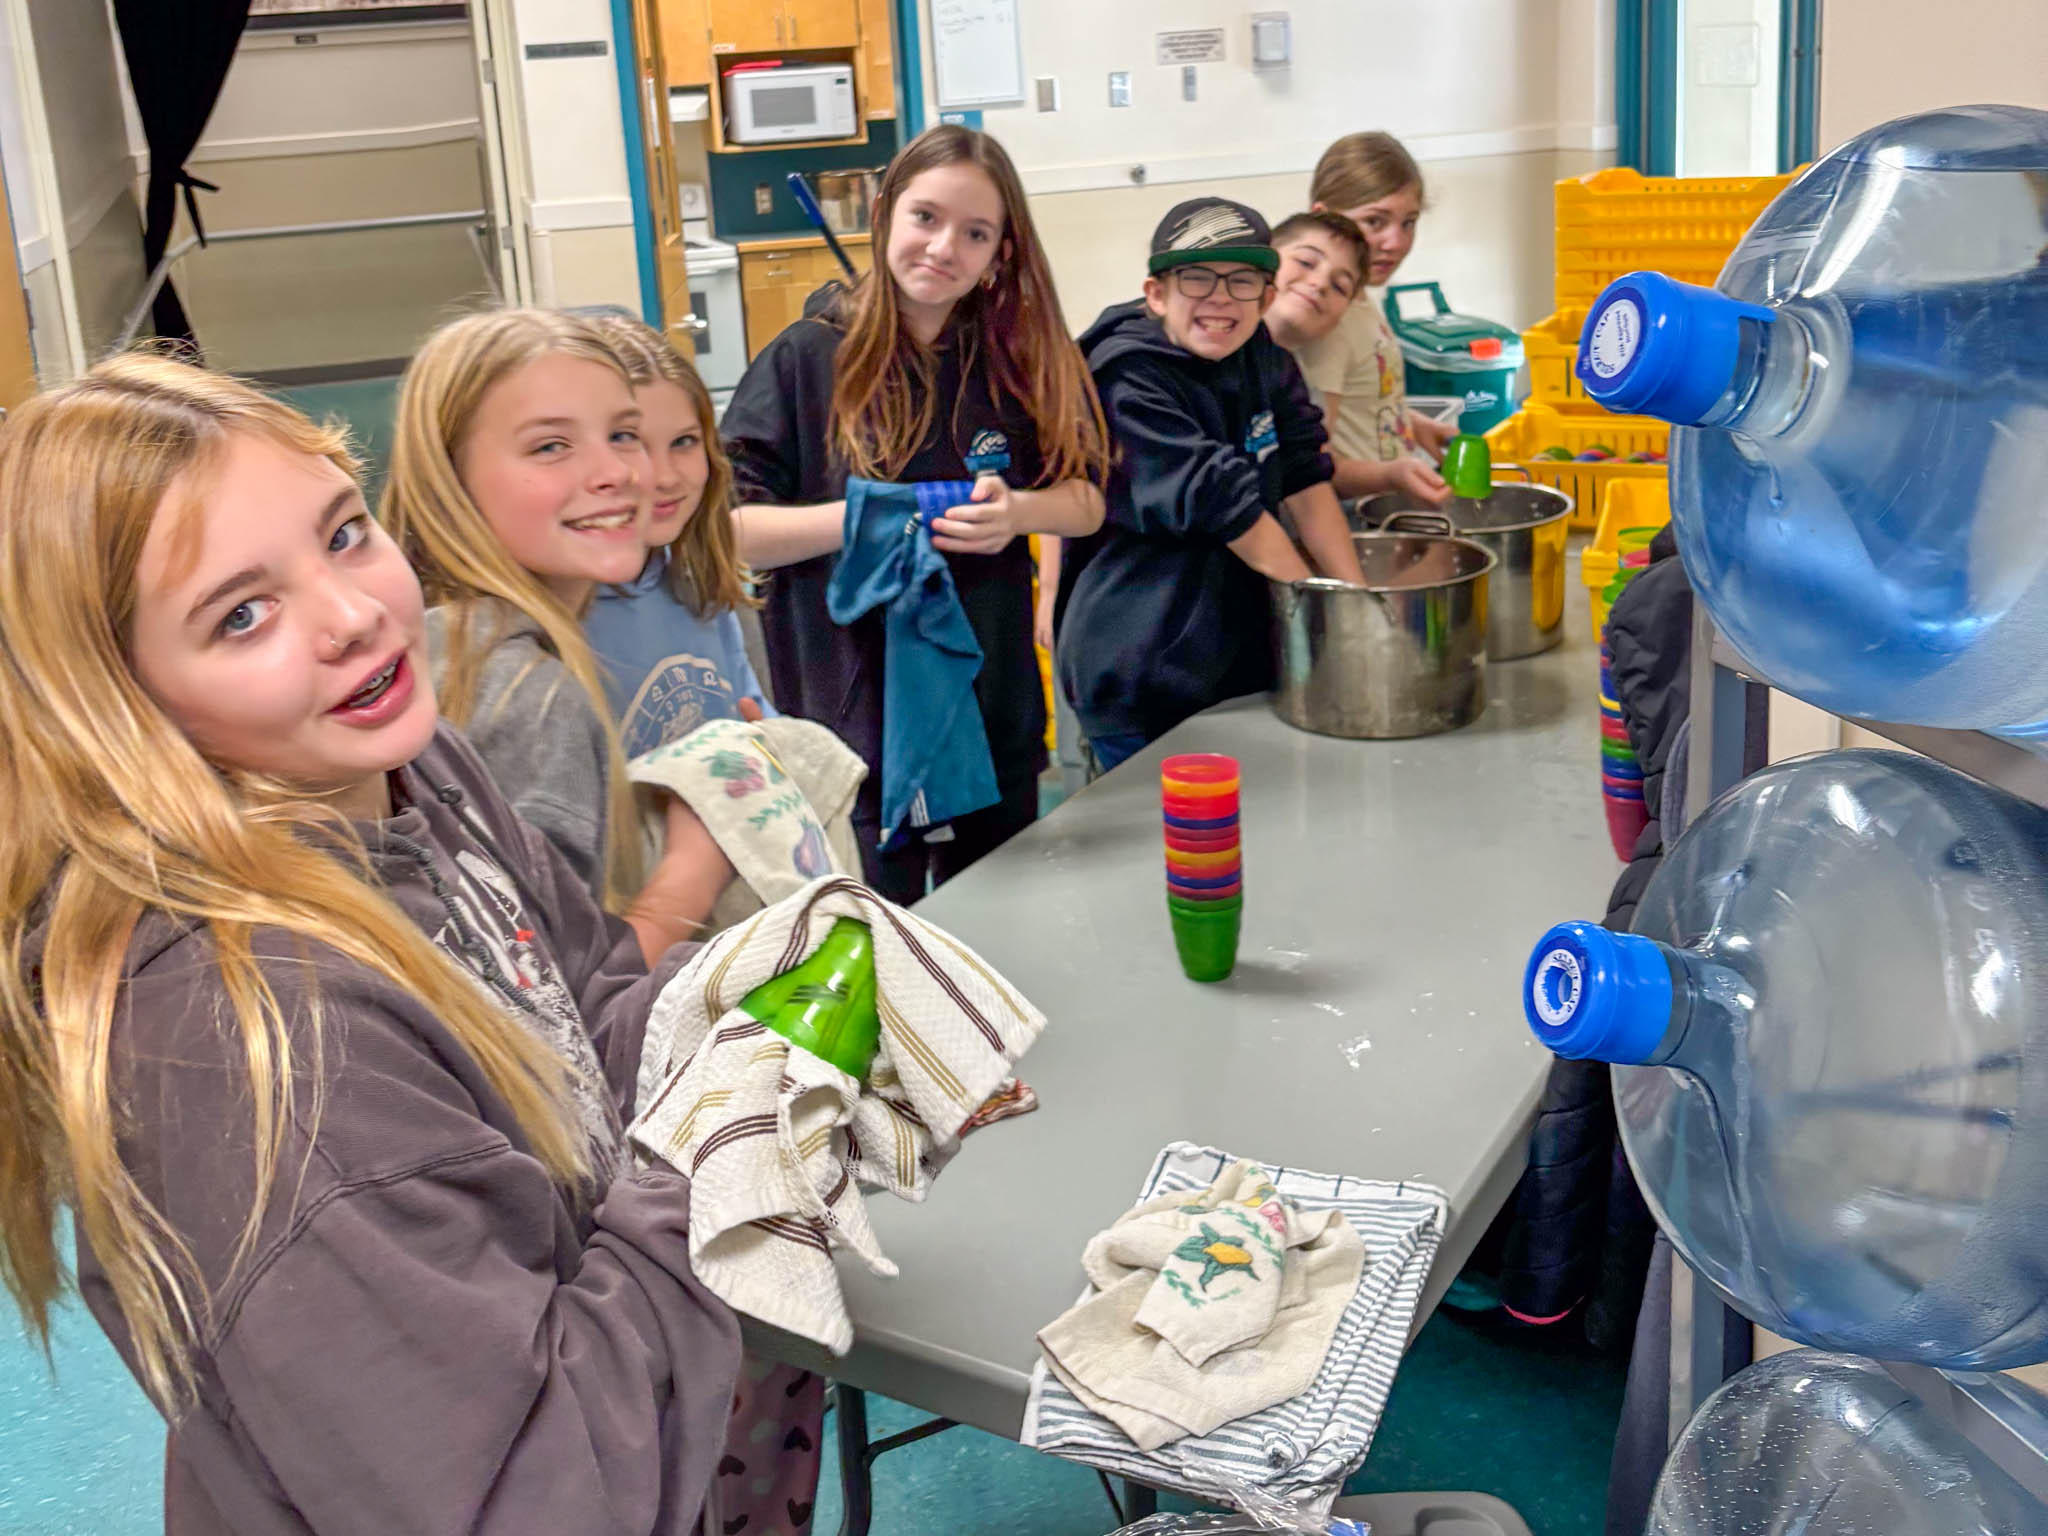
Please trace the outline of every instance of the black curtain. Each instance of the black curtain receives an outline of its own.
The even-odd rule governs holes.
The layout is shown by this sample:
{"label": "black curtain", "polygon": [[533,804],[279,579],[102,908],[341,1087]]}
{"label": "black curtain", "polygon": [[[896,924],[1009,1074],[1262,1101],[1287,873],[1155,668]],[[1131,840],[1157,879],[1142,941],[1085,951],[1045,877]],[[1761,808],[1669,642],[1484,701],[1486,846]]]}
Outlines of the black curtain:
{"label": "black curtain", "polygon": [[[195,191],[217,189],[187,173],[185,166],[214,107],[248,17],[251,0],[113,0],[113,9],[150,154],[143,247],[146,271],[153,271],[168,247],[181,191],[195,232],[204,237]],[[154,329],[162,337],[193,342],[189,321],[172,283],[166,280],[153,303]]]}

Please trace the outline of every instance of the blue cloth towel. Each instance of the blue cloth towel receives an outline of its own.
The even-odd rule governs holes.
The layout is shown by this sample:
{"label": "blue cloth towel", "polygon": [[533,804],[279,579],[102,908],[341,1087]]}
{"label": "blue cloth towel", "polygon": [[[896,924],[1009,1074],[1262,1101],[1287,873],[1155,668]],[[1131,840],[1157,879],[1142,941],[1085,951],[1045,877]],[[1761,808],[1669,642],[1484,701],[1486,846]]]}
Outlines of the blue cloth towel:
{"label": "blue cloth towel", "polygon": [[901,828],[938,825],[996,803],[1000,795],[974,686],[984,656],[960,602],[946,559],[932,547],[929,523],[946,509],[967,502],[973,485],[963,481],[887,484],[851,477],[847,480],[844,544],[830,578],[826,603],[832,621],[845,626],[877,607],[886,609],[881,781],[881,844],[886,847]]}

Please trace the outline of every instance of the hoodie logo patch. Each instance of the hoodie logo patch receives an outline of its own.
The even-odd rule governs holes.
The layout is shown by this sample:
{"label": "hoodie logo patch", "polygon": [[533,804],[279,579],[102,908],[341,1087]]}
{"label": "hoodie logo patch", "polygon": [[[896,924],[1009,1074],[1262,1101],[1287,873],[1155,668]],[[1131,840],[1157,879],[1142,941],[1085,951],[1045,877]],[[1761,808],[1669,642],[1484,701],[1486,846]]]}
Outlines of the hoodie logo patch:
{"label": "hoodie logo patch", "polygon": [[1277,449],[1277,436],[1274,414],[1270,411],[1262,411],[1253,417],[1247,428],[1243,443],[1244,451],[1260,463]]}
{"label": "hoodie logo patch", "polygon": [[1011,466],[1008,437],[1001,430],[990,428],[977,432],[972,439],[964,462],[970,473],[976,476],[994,473],[998,474]]}

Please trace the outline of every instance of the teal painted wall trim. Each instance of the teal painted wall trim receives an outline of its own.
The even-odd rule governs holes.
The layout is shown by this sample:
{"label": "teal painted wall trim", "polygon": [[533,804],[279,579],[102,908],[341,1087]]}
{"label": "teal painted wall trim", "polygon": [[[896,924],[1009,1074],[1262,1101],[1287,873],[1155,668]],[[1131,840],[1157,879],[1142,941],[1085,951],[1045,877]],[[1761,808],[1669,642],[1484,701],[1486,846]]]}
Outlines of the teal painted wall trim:
{"label": "teal painted wall trim", "polygon": [[898,69],[897,86],[897,120],[903,140],[907,141],[924,130],[924,97],[918,0],[896,0],[897,50]]}
{"label": "teal painted wall trim", "polygon": [[1778,169],[1782,174],[1814,159],[1817,131],[1820,0],[1781,0],[1778,135]]}
{"label": "teal painted wall trim", "polygon": [[640,307],[644,321],[658,331],[663,330],[654,222],[648,195],[648,151],[643,132],[632,0],[611,0],[613,38],[612,51],[615,58],[640,288]]}

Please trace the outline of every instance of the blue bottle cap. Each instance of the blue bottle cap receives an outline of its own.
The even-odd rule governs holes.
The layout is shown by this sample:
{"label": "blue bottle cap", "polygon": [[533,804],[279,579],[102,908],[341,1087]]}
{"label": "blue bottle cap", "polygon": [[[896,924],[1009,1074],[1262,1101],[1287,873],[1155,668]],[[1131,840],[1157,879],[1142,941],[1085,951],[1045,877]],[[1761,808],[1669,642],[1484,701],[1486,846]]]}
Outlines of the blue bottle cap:
{"label": "blue bottle cap", "polygon": [[1696,424],[1706,415],[1733,380],[1739,356],[1741,318],[1771,323],[1773,311],[1730,298],[1712,289],[1680,282],[1660,273],[1641,271],[1619,277],[1605,289],[1590,311],[1580,339],[1576,371],[1590,396],[1608,409],[1625,414],[1648,414],[1682,425]]}
{"label": "blue bottle cap", "polygon": [[1670,1026],[1673,1004],[1672,979],[1659,942],[1644,937],[1613,932],[1590,922],[1570,921],[1551,928],[1535,946],[1524,975],[1524,1012],[1537,1038],[1558,1057],[1641,1064],[1654,1057]]}

